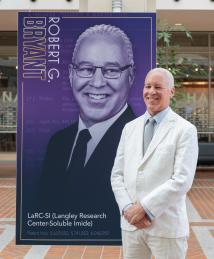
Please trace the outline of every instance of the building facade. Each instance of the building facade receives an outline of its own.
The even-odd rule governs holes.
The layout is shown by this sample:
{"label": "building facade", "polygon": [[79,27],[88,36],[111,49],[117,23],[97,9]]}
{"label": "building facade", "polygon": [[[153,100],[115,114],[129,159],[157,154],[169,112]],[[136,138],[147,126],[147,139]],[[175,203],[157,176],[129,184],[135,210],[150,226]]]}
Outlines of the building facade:
{"label": "building facade", "polygon": [[[21,10],[28,10],[84,12],[157,12],[157,20],[164,21],[171,29],[171,34],[170,44],[175,47],[176,55],[172,65],[167,59],[162,60],[162,64],[170,69],[174,67],[179,71],[175,75],[181,86],[177,91],[179,93],[176,102],[176,108],[179,113],[188,120],[195,124],[198,130],[199,141],[202,148],[209,149],[214,147],[214,40],[214,29],[213,25],[214,5],[214,1],[210,0],[190,0],[186,1],[172,0],[145,0],[141,1],[135,0],[73,0],[54,0],[54,9],[49,9],[53,1],[49,0],[44,1],[28,0],[1,0],[0,3],[0,152],[15,152],[16,148],[16,123],[17,101],[17,12]],[[192,38],[188,38],[184,32],[179,28],[184,27],[191,32]],[[158,49],[164,49],[164,42],[158,42]],[[156,27],[160,30],[159,26],[159,21]]]}

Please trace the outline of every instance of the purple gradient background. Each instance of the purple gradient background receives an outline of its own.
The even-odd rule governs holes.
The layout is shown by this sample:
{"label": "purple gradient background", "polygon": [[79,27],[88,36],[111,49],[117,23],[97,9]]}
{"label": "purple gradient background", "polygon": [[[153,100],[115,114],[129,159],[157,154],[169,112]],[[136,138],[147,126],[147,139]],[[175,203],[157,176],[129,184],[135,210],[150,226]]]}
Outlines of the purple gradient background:
{"label": "purple gradient background", "polygon": [[[155,14],[141,13],[61,13],[42,13],[27,12],[19,14],[18,56],[18,111],[17,158],[17,190],[18,204],[17,208],[20,209],[20,199],[28,197],[28,192],[36,186],[41,173],[42,161],[44,157],[48,141],[54,132],[69,125],[77,119],[78,115],[78,107],[73,98],[68,75],[68,65],[71,61],[74,45],[79,35],[86,29],[91,26],[98,24],[110,24],[121,28],[128,36],[132,42],[136,69],[136,77],[130,93],[128,102],[133,109],[136,115],[140,115],[145,111],[145,107],[142,97],[142,92],[145,75],[151,68],[155,67],[156,57],[156,27]],[[23,79],[22,61],[23,53],[23,17],[38,17],[55,17],[70,17],[61,19],[59,24],[60,28],[60,65],[54,66],[60,70],[60,78],[49,83],[38,79]],[[48,62],[47,69],[52,66]]]}

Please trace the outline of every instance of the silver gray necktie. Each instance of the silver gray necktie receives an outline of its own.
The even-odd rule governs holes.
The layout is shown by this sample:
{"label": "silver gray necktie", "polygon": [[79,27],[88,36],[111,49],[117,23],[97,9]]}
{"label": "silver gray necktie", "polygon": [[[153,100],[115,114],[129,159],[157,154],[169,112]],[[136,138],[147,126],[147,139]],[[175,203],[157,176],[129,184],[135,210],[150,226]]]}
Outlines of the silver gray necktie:
{"label": "silver gray necktie", "polygon": [[147,122],[144,129],[144,134],[143,138],[144,136],[143,147],[143,154],[145,154],[148,147],[152,139],[154,133],[155,119],[151,118],[150,117],[147,121]]}

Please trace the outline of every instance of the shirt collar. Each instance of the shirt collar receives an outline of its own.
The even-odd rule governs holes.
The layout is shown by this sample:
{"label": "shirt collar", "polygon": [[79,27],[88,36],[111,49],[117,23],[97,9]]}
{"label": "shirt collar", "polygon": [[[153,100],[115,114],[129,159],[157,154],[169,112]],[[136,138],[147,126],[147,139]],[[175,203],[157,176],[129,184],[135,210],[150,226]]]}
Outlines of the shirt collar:
{"label": "shirt collar", "polygon": [[[104,135],[108,129],[120,116],[127,108],[128,106],[126,103],[125,105],[120,111],[120,112],[115,115],[111,118],[107,120],[97,123],[90,127],[88,129],[92,137],[92,139],[96,139],[98,143]],[[87,128],[81,118],[79,116],[78,133],[82,130],[86,128]]]}
{"label": "shirt collar", "polygon": [[154,118],[156,123],[159,124],[160,124],[160,123],[165,116],[171,109],[172,108],[168,107],[166,108],[160,112],[155,115],[156,116],[151,116],[148,111],[148,110],[146,111],[144,115],[144,119],[145,123],[148,122],[146,121],[152,117]]}

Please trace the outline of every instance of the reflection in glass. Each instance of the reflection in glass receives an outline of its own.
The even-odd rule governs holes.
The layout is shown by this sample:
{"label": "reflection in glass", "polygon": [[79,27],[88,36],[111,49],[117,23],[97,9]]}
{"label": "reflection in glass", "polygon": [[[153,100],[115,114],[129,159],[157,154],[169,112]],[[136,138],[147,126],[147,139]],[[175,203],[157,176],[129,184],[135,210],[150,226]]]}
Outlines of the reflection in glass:
{"label": "reflection in glass", "polygon": [[17,32],[0,32],[0,152],[5,151],[16,151],[16,118],[17,110],[16,112],[17,102],[17,69],[16,71],[17,61],[16,53],[17,45],[16,47],[17,41]]}

